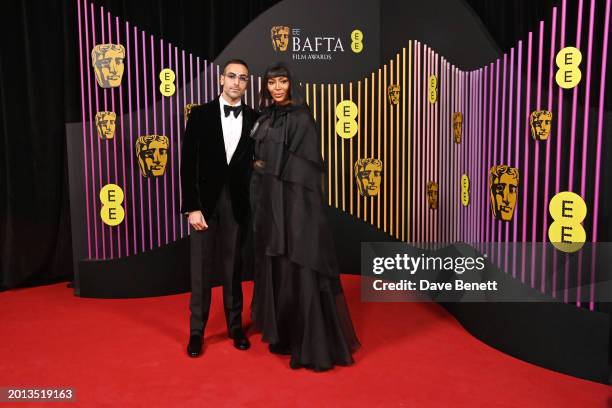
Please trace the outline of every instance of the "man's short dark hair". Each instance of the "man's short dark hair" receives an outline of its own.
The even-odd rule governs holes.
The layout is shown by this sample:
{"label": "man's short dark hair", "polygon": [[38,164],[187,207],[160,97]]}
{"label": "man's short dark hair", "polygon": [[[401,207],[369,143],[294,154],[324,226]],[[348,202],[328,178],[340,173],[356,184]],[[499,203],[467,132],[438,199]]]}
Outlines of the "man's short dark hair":
{"label": "man's short dark hair", "polygon": [[231,59],[226,61],[222,68],[222,73],[225,74],[225,71],[228,65],[229,66],[231,64],[237,64],[242,65],[247,68],[247,71],[249,71],[249,68],[247,64],[244,60],[240,59]]}

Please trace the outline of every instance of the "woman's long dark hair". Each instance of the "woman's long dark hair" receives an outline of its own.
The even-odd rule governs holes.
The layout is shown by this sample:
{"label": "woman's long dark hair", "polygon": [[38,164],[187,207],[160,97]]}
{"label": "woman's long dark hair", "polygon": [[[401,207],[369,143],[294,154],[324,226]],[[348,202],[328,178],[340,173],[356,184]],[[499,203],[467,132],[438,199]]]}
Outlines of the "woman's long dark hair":
{"label": "woman's long dark hair", "polygon": [[261,111],[274,102],[267,85],[269,79],[283,76],[288,78],[290,86],[289,85],[288,96],[291,105],[304,105],[304,99],[301,85],[289,68],[285,63],[279,62],[267,68],[263,78],[259,101],[259,110]]}

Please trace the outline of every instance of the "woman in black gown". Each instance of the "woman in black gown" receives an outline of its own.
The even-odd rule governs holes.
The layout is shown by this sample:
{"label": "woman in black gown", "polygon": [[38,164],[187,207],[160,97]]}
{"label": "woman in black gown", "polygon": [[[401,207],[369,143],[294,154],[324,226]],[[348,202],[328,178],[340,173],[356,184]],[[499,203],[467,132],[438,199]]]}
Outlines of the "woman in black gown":
{"label": "woman in black gown", "polygon": [[251,132],[255,145],[254,170],[251,185],[251,199],[253,211],[255,254],[255,280],[252,313],[254,327],[263,333],[263,341],[269,343],[270,352],[291,355],[290,367],[295,368],[306,367],[320,372],[336,366],[353,364],[352,354],[359,346],[341,287],[333,242],[324,212],[322,189],[323,162],[319,148],[320,144],[314,120],[301,95],[299,85],[285,65],[277,64],[266,71],[260,99],[261,116]]}

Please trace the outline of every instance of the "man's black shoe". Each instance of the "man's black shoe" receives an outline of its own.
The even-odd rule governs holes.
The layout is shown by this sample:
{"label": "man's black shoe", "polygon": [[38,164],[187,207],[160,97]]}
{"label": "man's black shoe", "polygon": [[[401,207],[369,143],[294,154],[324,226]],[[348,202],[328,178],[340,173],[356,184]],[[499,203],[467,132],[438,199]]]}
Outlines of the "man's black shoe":
{"label": "man's black shoe", "polygon": [[250,347],[250,342],[243,332],[241,329],[235,331],[232,335],[234,347],[240,350],[248,350]]}

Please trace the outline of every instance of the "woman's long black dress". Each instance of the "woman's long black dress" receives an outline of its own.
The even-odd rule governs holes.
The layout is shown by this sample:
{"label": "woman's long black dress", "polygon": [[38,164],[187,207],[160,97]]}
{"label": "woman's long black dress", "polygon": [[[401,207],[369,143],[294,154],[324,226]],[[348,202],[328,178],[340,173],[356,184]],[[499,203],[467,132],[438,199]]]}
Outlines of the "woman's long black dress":
{"label": "woman's long black dress", "polygon": [[319,371],[329,369],[336,365],[347,365],[353,362],[352,354],[359,346],[340,283],[333,242],[324,212],[322,190],[323,165],[315,123],[307,107],[289,105],[281,106],[273,105],[263,112],[252,133],[255,143],[255,159],[263,162],[265,166],[255,166],[251,186],[251,197],[254,221],[255,265],[255,279],[252,313],[254,326],[263,333],[263,340],[271,344],[271,350],[291,355],[291,368],[306,367]]}

